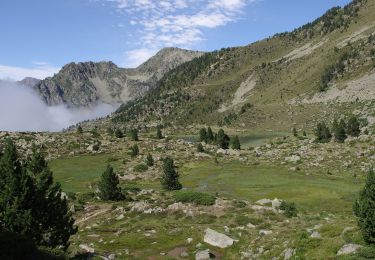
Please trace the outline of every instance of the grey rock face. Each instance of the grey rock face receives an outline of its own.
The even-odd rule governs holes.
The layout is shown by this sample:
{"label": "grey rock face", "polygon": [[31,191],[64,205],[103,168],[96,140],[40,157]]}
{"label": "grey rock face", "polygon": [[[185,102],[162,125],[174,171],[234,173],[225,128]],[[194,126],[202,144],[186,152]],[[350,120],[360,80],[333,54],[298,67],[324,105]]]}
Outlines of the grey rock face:
{"label": "grey rock face", "polygon": [[167,48],[162,50],[149,60],[135,69],[126,69],[120,68],[111,62],[102,62],[96,63],[92,62],[76,63],[71,63],[66,65],[54,76],[38,82],[34,87],[46,104],[51,105],[56,105],[65,104],[71,107],[88,107],[97,103],[120,103],[132,100],[142,96],[145,92],[154,87],[164,74],[181,64],[191,60],[202,55],[202,53],[173,48]]}

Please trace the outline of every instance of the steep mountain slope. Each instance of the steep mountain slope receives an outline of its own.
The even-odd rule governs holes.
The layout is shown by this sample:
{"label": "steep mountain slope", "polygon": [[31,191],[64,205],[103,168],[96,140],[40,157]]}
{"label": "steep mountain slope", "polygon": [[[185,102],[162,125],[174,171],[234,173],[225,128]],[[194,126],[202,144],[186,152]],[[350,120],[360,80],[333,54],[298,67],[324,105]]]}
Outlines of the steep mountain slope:
{"label": "steep mountain slope", "polygon": [[141,96],[149,89],[154,87],[156,83],[165,73],[183,63],[201,55],[203,53],[173,48],[168,48],[162,50],[147,62],[135,69],[126,69],[120,68],[111,62],[101,62],[97,63],[91,62],[77,63],[70,63],[63,67],[59,73],[38,83],[35,87],[44,101],[49,105],[66,104],[73,107],[90,106],[99,102],[112,103],[125,102]]}
{"label": "steep mountain slope", "polygon": [[221,126],[232,125],[256,129],[288,130],[292,127],[307,128],[322,118],[331,118],[356,111],[370,121],[375,111],[369,101],[375,99],[374,95],[365,95],[369,98],[362,99],[363,95],[351,94],[351,99],[343,98],[344,104],[335,99],[317,97],[333,96],[330,91],[337,89],[343,96],[347,87],[349,93],[358,93],[352,85],[358,85],[355,80],[362,82],[360,90],[366,89],[372,93],[375,55],[374,47],[375,41],[374,33],[375,29],[375,1],[357,0],[342,8],[333,8],[317,20],[291,32],[278,34],[273,37],[243,47],[229,48],[206,54],[180,66],[168,73],[158,82],[158,86],[141,99],[124,105],[118,110],[112,121],[116,123],[147,124],[171,123],[178,124],[217,124]]}
{"label": "steep mountain slope", "polygon": [[18,84],[32,88],[33,88],[42,80],[30,77],[27,77],[23,79],[22,80],[17,82]]}

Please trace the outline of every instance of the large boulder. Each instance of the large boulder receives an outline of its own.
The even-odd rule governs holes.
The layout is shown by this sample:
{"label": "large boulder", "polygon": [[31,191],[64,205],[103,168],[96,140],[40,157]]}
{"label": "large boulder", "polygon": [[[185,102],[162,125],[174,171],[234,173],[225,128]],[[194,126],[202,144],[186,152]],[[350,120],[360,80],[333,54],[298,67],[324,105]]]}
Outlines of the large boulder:
{"label": "large boulder", "polygon": [[356,244],[347,244],[343,246],[337,253],[338,257],[340,255],[346,255],[355,253],[355,252],[363,246]]}
{"label": "large boulder", "polygon": [[208,249],[206,250],[198,251],[195,256],[195,259],[198,260],[210,260],[210,254]]}
{"label": "large boulder", "polygon": [[226,235],[213,230],[208,228],[209,229],[206,229],[204,238],[204,242],[217,247],[222,248],[226,248],[233,245],[234,241],[234,240]]}

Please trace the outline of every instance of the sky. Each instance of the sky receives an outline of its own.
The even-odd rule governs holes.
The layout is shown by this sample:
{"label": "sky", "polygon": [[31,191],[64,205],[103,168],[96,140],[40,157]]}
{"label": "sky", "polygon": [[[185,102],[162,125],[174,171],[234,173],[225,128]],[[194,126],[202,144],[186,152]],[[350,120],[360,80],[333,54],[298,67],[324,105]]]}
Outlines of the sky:
{"label": "sky", "polygon": [[317,18],[331,7],[347,5],[350,0],[158,0],[0,0],[0,79],[19,80],[28,76],[41,79],[51,76],[67,63],[86,61],[112,61],[122,67],[136,67],[149,58],[163,47],[177,47],[194,50],[209,51],[231,46],[240,46],[249,44],[280,32],[289,31]]}

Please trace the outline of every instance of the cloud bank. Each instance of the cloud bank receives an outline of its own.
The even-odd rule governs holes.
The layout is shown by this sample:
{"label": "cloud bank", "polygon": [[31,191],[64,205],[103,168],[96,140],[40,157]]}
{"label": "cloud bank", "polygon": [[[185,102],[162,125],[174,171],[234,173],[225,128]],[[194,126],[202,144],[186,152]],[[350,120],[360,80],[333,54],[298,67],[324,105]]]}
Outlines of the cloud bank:
{"label": "cloud bank", "polygon": [[19,85],[13,82],[4,81],[0,81],[0,131],[59,131],[70,126],[82,121],[105,116],[114,111],[118,107],[106,104],[102,104],[90,109],[69,109],[65,106],[56,106],[50,107],[45,104],[33,90],[27,87]]}
{"label": "cloud bank", "polygon": [[59,68],[55,67],[52,66],[44,62],[33,62],[34,66],[34,68],[27,68],[17,67],[2,65],[0,63],[0,79],[16,80],[17,81],[21,80],[27,77],[34,77],[40,79],[44,79],[44,78],[52,76],[60,70]]}
{"label": "cloud bank", "polygon": [[127,18],[131,17],[128,23],[136,28],[139,35],[136,39],[140,39],[138,44],[139,48],[129,51],[125,53],[125,65],[135,67],[148,59],[158,50],[164,47],[174,47],[191,48],[198,43],[205,39],[205,30],[212,29],[223,26],[241,19],[242,10],[249,4],[261,0],[160,0],[101,0],[114,4],[116,9]]}

